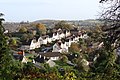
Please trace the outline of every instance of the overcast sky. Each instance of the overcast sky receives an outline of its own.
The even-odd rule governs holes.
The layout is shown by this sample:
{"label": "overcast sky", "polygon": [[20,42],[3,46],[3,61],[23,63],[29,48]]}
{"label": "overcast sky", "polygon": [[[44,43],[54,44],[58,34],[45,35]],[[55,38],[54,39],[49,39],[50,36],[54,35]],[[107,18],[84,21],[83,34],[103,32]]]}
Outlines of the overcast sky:
{"label": "overcast sky", "polygon": [[4,19],[5,17],[5,20],[10,22],[13,21],[17,22],[22,21],[31,21],[47,19],[66,20],[77,20],[90,19],[94,19],[98,18],[99,13],[98,12],[100,11],[99,6],[99,0],[0,0],[0,12],[4,13],[5,14]]}

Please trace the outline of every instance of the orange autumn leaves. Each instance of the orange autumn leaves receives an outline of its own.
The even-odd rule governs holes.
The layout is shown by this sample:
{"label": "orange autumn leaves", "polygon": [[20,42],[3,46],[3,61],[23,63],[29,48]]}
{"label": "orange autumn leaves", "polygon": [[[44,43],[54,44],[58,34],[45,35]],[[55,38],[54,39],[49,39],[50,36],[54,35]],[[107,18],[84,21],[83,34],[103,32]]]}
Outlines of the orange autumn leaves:
{"label": "orange autumn leaves", "polygon": [[38,30],[40,35],[42,35],[46,34],[46,30],[47,30],[45,25],[40,23],[39,22],[36,26],[36,27]]}

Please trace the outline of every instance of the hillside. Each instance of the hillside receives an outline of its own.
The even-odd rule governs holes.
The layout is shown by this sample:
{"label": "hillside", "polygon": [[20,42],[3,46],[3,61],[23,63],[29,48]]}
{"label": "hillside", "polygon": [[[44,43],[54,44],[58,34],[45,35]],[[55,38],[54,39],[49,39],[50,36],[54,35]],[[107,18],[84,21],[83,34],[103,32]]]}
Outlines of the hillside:
{"label": "hillside", "polygon": [[[51,28],[53,28],[55,24],[59,22],[61,20],[35,20],[37,21],[29,22],[21,22],[17,23],[13,22],[6,22],[3,24],[5,28],[6,29],[7,29],[11,32],[13,32],[18,31],[21,26],[30,26],[30,28],[34,26],[29,25],[32,24],[37,23],[41,23],[46,25],[46,27]],[[97,24],[101,24],[102,22],[98,20],[90,19],[88,20],[64,20],[68,23],[79,27],[93,27],[97,25]]]}

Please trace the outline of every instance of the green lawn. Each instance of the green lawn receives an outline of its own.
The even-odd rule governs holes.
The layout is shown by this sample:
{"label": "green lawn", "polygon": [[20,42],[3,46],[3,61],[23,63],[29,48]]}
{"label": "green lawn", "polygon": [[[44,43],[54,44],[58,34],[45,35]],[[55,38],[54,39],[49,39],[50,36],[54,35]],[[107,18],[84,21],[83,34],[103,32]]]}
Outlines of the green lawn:
{"label": "green lawn", "polygon": [[56,64],[57,65],[65,69],[67,69],[68,67],[68,69],[72,68],[73,70],[73,66],[68,65],[68,64],[63,62],[59,60],[58,61],[54,61]]}

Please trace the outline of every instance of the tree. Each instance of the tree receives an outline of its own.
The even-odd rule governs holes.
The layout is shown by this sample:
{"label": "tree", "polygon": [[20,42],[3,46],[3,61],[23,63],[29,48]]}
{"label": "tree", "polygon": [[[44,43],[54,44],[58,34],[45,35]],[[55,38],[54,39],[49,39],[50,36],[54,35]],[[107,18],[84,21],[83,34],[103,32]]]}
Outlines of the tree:
{"label": "tree", "polygon": [[23,34],[21,38],[22,41],[26,41],[29,40],[28,35],[27,34]]}
{"label": "tree", "polygon": [[63,60],[61,61],[66,63],[68,61],[68,57],[65,55],[63,55],[61,60]]}
{"label": "tree", "polygon": [[10,40],[10,45],[13,46],[17,46],[17,39],[13,38]]}
{"label": "tree", "polygon": [[24,33],[23,35],[22,33],[21,40],[23,42],[25,42],[26,40],[26,42],[33,38],[35,36],[33,34],[29,33]]}
{"label": "tree", "polygon": [[64,75],[62,80],[76,80],[77,78],[77,77],[74,72],[69,72],[71,71],[67,72],[66,71],[65,75]]}
{"label": "tree", "polygon": [[100,0],[100,3],[104,3],[104,5],[107,5],[107,9],[105,6],[102,16],[102,18],[107,19],[111,20],[109,19],[114,20],[120,20],[120,11],[119,13],[120,5],[120,0]]}
{"label": "tree", "polygon": [[46,33],[47,29],[46,29],[45,25],[39,23],[39,24],[36,25],[37,31],[38,29],[38,34],[41,35],[47,34]]}
{"label": "tree", "polygon": [[[4,34],[5,29],[4,28],[2,24],[2,21],[5,19],[0,18],[0,79],[4,79],[2,80],[7,79],[11,79],[12,77],[12,73],[11,75],[12,72],[11,67],[13,63],[11,54],[9,53],[11,53],[7,43],[6,36]],[[1,16],[4,14],[0,13],[0,17]]]}
{"label": "tree", "polygon": [[117,44],[115,45],[115,48],[119,46],[120,46],[120,45],[117,45],[118,44],[120,44],[120,37],[119,39],[120,35],[120,26],[119,28],[120,24],[120,0],[100,0],[100,3],[104,3],[103,4],[108,6],[106,7],[105,7],[101,16],[101,20],[102,18],[105,22],[105,25],[103,27],[103,31],[106,32],[107,38],[108,38],[111,45],[113,44]]}
{"label": "tree", "polygon": [[106,36],[102,38],[104,43],[105,49],[108,53],[110,56],[112,53],[110,55],[109,52],[114,52],[115,54],[114,50],[120,46],[120,37],[119,39],[120,35],[120,0],[100,0],[100,3],[105,3],[103,4],[108,5],[107,8],[105,8],[104,12],[103,10],[102,19],[106,20],[105,21],[105,24],[102,29],[105,33],[104,36]]}
{"label": "tree", "polygon": [[77,61],[77,66],[79,70],[83,72],[84,71],[88,72],[90,68],[89,66],[89,62],[82,56],[80,55]]}
{"label": "tree", "polygon": [[[0,18],[0,80],[9,80],[7,79],[11,80],[15,78],[16,79],[18,79],[21,75],[21,73],[20,73],[22,69],[22,66],[20,62],[14,60],[11,52],[9,47],[7,38],[4,34],[5,29],[4,28],[2,24],[2,21],[5,19]],[[4,14],[0,13],[0,17],[1,16]]]}
{"label": "tree", "polygon": [[19,30],[19,32],[23,32],[23,33],[27,32],[27,28],[25,27],[21,27]]}
{"label": "tree", "polygon": [[81,52],[80,51],[80,49],[78,44],[76,43],[72,43],[70,47],[69,46],[69,51],[73,53]]}
{"label": "tree", "polygon": [[61,28],[62,29],[70,30],[74,28],[73,26],[69,24],[64,21],[61,21],[56,24],[55,25],[56,30],[57,29]]}
{"label": "tree", "polygon": [[[105,46],[100,49],[98,49],[98,52],[100,55],[94,65],[95,66],[94,71],[95,69],[95,73],[98,73],[94,76],[98,79],[99,78],[101,80],[101,79],[105,80],[103,79],[108,80],[106,79],[111,80],[109,79],[114,80],[118,80],[116,79],[120,78],[120,68],[119,64],[116,63],[116,58],[117,58],[115,50],[115,48],[119,47],[117,46],[119,42],[120,38],[119,39],[120,35],[119,36],[120,30],[119,28],[120,24],[120,11],[119,13],[120,7],[120,0],[100,0],[100,3],[105,3],[103,4],[108,5],[108,3],[109,1],[110,6],[107,7],[109,8],[105,8],[105,12],[104,10],[101,18],[105,21],[105,25],[103,25],[102,29],[104,33],[103,32],[102,36],[99,36],[104,45]],[[115,45],[113,47],[113,44],[117,44]],[[105,4],[106,2],[107,4]]]}

